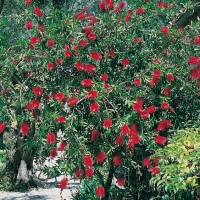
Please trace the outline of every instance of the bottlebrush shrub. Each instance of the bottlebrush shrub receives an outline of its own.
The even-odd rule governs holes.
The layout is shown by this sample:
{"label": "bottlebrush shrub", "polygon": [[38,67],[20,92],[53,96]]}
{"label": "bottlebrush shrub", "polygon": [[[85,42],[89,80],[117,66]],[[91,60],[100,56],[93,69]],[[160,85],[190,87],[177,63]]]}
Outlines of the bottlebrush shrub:
{"label": "bottlebrush shrub", "polygon": [[[143,187],[148,187],[149,183],[148,176],[137,177],[144,172],[153,176],[159,173],[159,166],[154,166],[153,162],[147,167],[143,165],[143,159],[148,157],[159,149],[167,145],[169,136],[178,129],[192,125],[196,126],[199,118],[199,88],[197,84],[199,77],[198,70],[192,72],[191,77],[190,63],[197,65],[197,70],[200,66],[199,53],[199,45],[185,42],[185,38],[192,38],[193,30],[200,31],[198,26],[192,27],[190,31],[185,30],[179,31],[168,25],[167,32],[163,33],[161,25],[150,23],[161,11],[171,18],[176,6],[171,6],[164,9],[149,2],[145,3],[138,14],[138,7],[131,7],[128,11],[132,16],[130,20],[126,20],[127,11],[124,3],[117,4],[110,9],[108,0],[105,8],[98,16],[93,16],[84,9],[74,16],[69,16],[58,11],[50,10],[46,12],[42,10],[43,16],[33,15],[31,6],[23,8],[27,11],[21,18],[24,22],[28,19],[33,21],[33,27],[18,43],[17,47],[13,46],[8,50],[6,58],[0,72],[2,88],[7,90],[6,95],[1,92],[1,98],[5,105],[3,109],[7,116],[7,120],[1,118],[0,121],[9,129],[14,117],[18,123],[15,129],[16,135],[20,133],[20,124],[26,122],[29,126],[30,130],[26,135],[30,149],[32,140],[37,141],[38,147],[42,146],[48,157],[51,150],[56,150],[56,144],[64,140],[68,144],[67,148],[59,148],[67,152],[67,159],[58,158],[61,171],[75,174],[76,170],[80,169],[82,178],[99,180],[93,193],[96,198],[96,189],[103,185],[105,192],[105,198],[109,197],[111,188],[117,197],[119,189],[110,185],[113,177],[125,177],[125,188],[137,188],[142,199]],[[61,115],[66,119],[61,123],[58,119]],[[129,172],[137,175],[127,178],[126,176]],[[168,108],[161,106],[163,102],[168,102]],[[94,40],[87,36],[92,34],[96,36]],[[139,42],[134,42],[134,38],[141,38]],[[38,25],[43,25],[44,30],[39,29]],[[87,41],[87,45],[82,45],[82,41]],[[95,17],[96,21],[91,24],[91,20]],[[85,158],[90,158],[89,165]],[[58,154],[54,153],[52,159]],[[17,64],[12,64],[15,59]],[[168,54],[162,53],[167,50]],[[63,61],[57,63],[58,59]],[[48,45],[49,41],[54,41]]]}
{"label": "bottlebrush shrub", "polygon": [[152,177],[150,181],[153,186],[157,183],[158,189],[165,188],[166,191],[170,191],[173,195],[171,197],[175,196],[176,197],[185,191],[189,191],[190,195],[193,196],[195,195],[194,191],[199,194],[199,179],[198,175],[199,171],[198,166],[199,166],[200,146],[200,130],[197,128],[187,128],[187,129],[179,131],[170,139],[168,145],[162,149],[158,149],[155,155],[159,161],[159,175]]}

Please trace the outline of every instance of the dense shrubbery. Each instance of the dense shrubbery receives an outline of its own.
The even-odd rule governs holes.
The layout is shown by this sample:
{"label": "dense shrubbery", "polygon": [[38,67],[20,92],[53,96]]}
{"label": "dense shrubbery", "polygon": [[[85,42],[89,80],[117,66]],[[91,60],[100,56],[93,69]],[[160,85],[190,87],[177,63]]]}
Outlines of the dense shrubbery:
{"label": "dense shrubbery", "polygon": [[[147,2],[141,7],[130,7],[126,12],[126,5],[123,1],[116,5],[111,1],[106,1],[99,4],[101,12],[98,16],[93,16],[87,13],[87,7],[73,17],[55,10],[43,11],[26,0],[19,26],[24,26],[24,37],[20,38],[15,45],[10,47],[0,68],[0,72],[2,91],[1,95],[2,107],[0,133],[8,130],[17,141],[14,145],[16,156],[20,162],[15,163],[9,162],[10,169],[14,167],[15,178],[21,159],[25,161],[29,170],[32,166],[29,155],[35,156],[39,160],[41,156],[50,156],[53,160],[58,151],[63,151],[63,156],[57,160],[59,172],[65,175],[72,174],[77,178],[90,179],[91,185],[84,195],[90,195],[90,199],[97,199],[101,197],[108,199],[115,194],[114,199],[121,199],[128,194],[145,200],[158,194],[149,186],[149,177],[159,175],[159,160],[155,157],[149,158],[159,149],[164,147],[176,131],[188,127],[199,127],[199,84],[198,80],[200,67],[199,47],[199,27],[194,23],[187,30],[177,29],[162,24],[172,20],[178,5],[170,3],[166,4]],[[60,188],[64,189],[68,183],[65,177],[60,184]],[[111,184],[113,177],[117,179],[117,186]],[[160,24],[160,16],[164,16],[164,21]]]}

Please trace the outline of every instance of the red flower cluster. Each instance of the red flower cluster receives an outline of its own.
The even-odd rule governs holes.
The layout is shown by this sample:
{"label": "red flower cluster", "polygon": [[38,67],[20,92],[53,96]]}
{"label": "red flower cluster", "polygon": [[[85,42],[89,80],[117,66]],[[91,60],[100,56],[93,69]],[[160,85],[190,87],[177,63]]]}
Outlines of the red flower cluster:
{"label": "red flower cluster", "polygon": [[59,151],[63,151],[67,145],[66,141],[61,141],[59,144],[58,149]]}
{"label": "red flower cluster", "polygon": [[135,43],[139,43],[143,41],[143,38],[134,38],[133,41]]}
{"label": "red flower cluster", "polygon": [[149,158],[144,158],[143,161],[143,166],[148,168],[149,170],[151,167],[151,162]]}
{"label": "red flower cluster", "polygon": [[33,24],[32,21],[26,21],[25,24],[25,28],[29,30],[33,28]]}
{"label": "red flower cluster", "polygon": [[136,86],[140,86],[142,82],[143,81],[139,78],[135,78],[133,81],[133,84]]}
{"label": "red flower cluster", "polygon": [[162,136],[156,136],[155,141],[156,143],[162,146],[164,146],[166,144],[167,140],[167,138]]}
{"label": "red flower cluster", "polygon": [[71,97],[67,102],[69,106],[76,106],[78,104],[78,100],[77,97]]}
{"label": "red flower cluster", "polygon": [[55,68],[54,64],[51,62],[50,61],[47,65],[47,69],[52,70]]}
{"label": "red flower cluster", "polygon": [[163,133],[166,129],[167,127],[167,129],[172,127],[172,123],[168,120],[162,120],[158,125],[157,130],[159,131],[163,131]]}
{"label": "red flower cluster", "polygon": [[127,15],[125,17],[125,21],[130,21],[132,17],[131,13],[127,13]]}
{"label": "red flower cluster", "polygon": [[115,144],[118,146],[123,146],[124,142],[124,136],[117,136],[116,139]]}
{"label": "red flower cluster", "polygon": [[43,14],[42,10],[38,7],[35,7],[33,10],[34,14],[38,17],[41,17]]}
{"label": "red flower cluster", "polygon": [[117,11],[117,13],[124,9],[126,6],[126,2],[122,1],[120,2],[119,3],[119,4],[115,10],[116,13]]}
{"label": "red flower cluster", "polygon": [[52,149],[51,151],[50,149],[50,158],[55,158],[57,155],[57,150],[56,149]]}
{"label": "red flower cluster", "polygon": [[96,40],[97,37],[95,33],[91,32],[88,34],[88,39],[91,40]]}
{"label": "red flower cluster", "polygon": [[112,57],[112,59],[115,55],[115,50],[110,50],[108,53],[108,57]]}
{"label": "red flower cluster", "polygon": [[91,134],[91,141],[93,142],[97,142],[98,141],[100,136],[100,132],[97,130],[93,130]]}
{"label": "red flower cluster", "polygon": [[56,41],[52,39],[48,39],[50,40],[47,40],[47,46],[49,47],[54,46],[55,42]]}
{"label": "red flower cluster", "polygon": [[199,45],[200,45],[200,36],[196,36],[194,39],[194,44]]}
{"label": "red flower cluster", "polygon": [[89,167],[91,168],[86,168],[85,171],[85,177],[87,178],[91,178],[93,176],[94,172],[94,168],[93,168]]}
{"label": "red flower cluster", "polygon": [[3,133],[6,128],[6,124],[5,124],[1,122],[0,123],[0,134]]}
{"label": "red flower cluster", "polygon": [[122,165],[123,165],[123,160],[121,156],[120,155],[116,155],[113,159],[113,162],[115,166]]}
{"label": "red flower cluster", "polygon": [[21,124],[20,128],[20,132],[25,135],[29,133],[30,129],[29,124],[24,122],[24,123]]}
{"label": "red flower cluster", "polygon": [[122,61],[122,65],[124,66],[129,65],[130,61],[126,58],[125,57]]}
{"label": "red flower cluster", "polygon": [[68,50],[67,51],[66,50],[64,54],[66,58],[68,58],[72,57],[72,52]]}
{"label": "red flower cluster", "polygon": [[190,57],[188,61],[190,64],[200,64],[200,57],[196,56],[192,56],[194,57]]}
{"label": "red flower cluster", "polygon": [[25,0],[25,5],[27,6],[31,4],[32,2],[32,0]]}
{"label": "red flower cluster", "polygon": [[170,29],[166,26],[164,26],[161,28],[161,32],[164,34],[168,34],[169,30]]}
{"label": "red flower cluster", "polygon": [[84,70],[91,73],[91,74],[95,72],[94,71],[96,70],[96,68],[94,65],[90,64],[87,64],[86,63],[85,68]]}
{"label": "red flower cluster", "polygon": [[151,171],[152,175],[154,175],[161,173],[159,172],[159,168],[158,167],[154,167],[154,169],[153,167]]}
{"label": "red flower cluster", "polygon": [[88,45],[88,41],[86,40],[80,40],[79,43],[79,45],[84,47]]}
{"label": "red flower cluster", "polygon": [[38,30],[42,32],[44,32],[44,26],[42,24],[38,24]]}
{"label": "red flower cluster", "polygon": [[138,144],[140,141],[139,135],[133,135],[129,137],[128,141],[128,145],[130,148],[134,148],[134,145]]}
{"label": "red flower cluster", "polygon": [[76,167],[75,174],[75,178],[77,178],[81,179],[83,177],[83,173],[82,169],[78,167],[77,169]]}
{"label": "red flower cluster", "polygon": [[167,79],[169,83],[170,81],[170,83],[174,81],[174,75],[170,73],[168,74],[167,75]]}
{"label": "red flower cluster", "polygon": [[169,88],[165,88],[163,91],[164,96],[169,96],[171,94],[171,90]]}
{"label": "red flower cluster", "polygon": [[128,125],[125,125],[121,126],[120,130],[121,128],[121,132],[124,136],[125,135],[129,134],[130,130],[129,126]]}
{"label": "red flower cluster", "polygon": [[141,8],[136,9],[136,14],[140,15],[143,14],[144,14],[144,8],[140,7]]}
{"label": "red flower cluster", "polygon": [[87,93],[87,98],[90,100],[94,100],[98,95],[98,91],[94,90],[92,90]]}
{"label": "red flower cluster", "polygon": [[79,71],[83,71],[85,67],[83,63],[78,61],[79,62],[75,63],[74,67]]}
{"label": "red flower cluster", "polygon": [[103,127],[106,128],[111,128],[112,126],[112,119],[108,118],[106,118],[105,120],[104,118]]}
{"label": "red flower cluster", "polygon": [[40,104],[41,103],[37,100],[35,99],[33,100],[27,104],[27,106],[28,110],[32,111],[39,108]]}
{"label": "red flower cluster", "polygon": [[83,160],[84,166],[89,167],[90,167],[94,164],[93,163],[92,157],[88,155],[89,156],[84,156]]}
{"label": "red flower cluster", "polygon": [[164,110],[166,110],[166,111],[170,109],[170,105],[166,102],[162,102],[161,104],[161,108]]}
{"label": "red flower cluster", "polygon": [[96,162],[102,163],[103,162],[104,162],[106,155],[104,151],[101,151],[101,153],[100,151],[96,157]]}
{"label": "red flower cluster", "polygon": [[107,81],[108,79],[108,74],[105,73],[101,75],[101,80],[103,81]]}
{"label": "red flower cluster", "polygon": [[117,182],[118,186],[124,186],[125,184],[125,178],[123,177],[119,177],[118,179],[117,177]]}
{"label": "red flower cluster", "polygon": [[96,52],[91,52],[90,57],[93,59],[98,61],[102,59],[102,55],[100,53]]}
{"label": "red flower cluster", "polygon": [[43,92],[41,88],[42,87],[36,86],[32,89],[32,93],[33,92],[35,96],[41,96]]}
{"label": "red flower cluster", "polygon": [[66,121],[66,117],[62,116],[58,116],[60,117],[57,117],[57,121],[60,123],[65,123]]}
{"label": "red flower cluster", "polygon": [[30,38],[30,45],[31,43],[34,47],[36,44],[37,43],[40,41],[39,37],[35,36],[34,36]]}
{"label": "red flower cluster", "polygon": [[94,84],[93,83],[92,79],[85,79],[81,81],[81,85],[84,87],[90,87]]}
{"label": "red flower cluster", "polygon": [[66,101],[66,97],[62,92],[58,92],[60,93],[53,94],[53,97],[54,99],[59,101],[60,102],[65,103]]}
{"label": "red flower cluster", "polygon": [[54,133],[48,133],[46,137],[47,139],[47,143],[55,143],[56,141],[56,137]]}
{"label": "red flower cluster", "polygon": [[60,181],[59,186],[59,187],[61,190],[66,189],[66,188],[68,184],[68,179],[66,178],[64,178]]}
{"label": "red flower cluster", "polygon": [[103,1],[99,2],[99,6],[100,10],[108,10],[106,9],[110,10],[114,8],[114,4],[113,0],[105,0],[107,1]]}
{"label": "red flower cluster", "polygon": [[90,104],[90,112],[95,113],[99,112],[99,108],[100,108],[98,103],[94,102]]}
{"label": "red flower cluster", "polygon": [[98,186],[100,187],[96,188],[96,193],[97,197],[99,197],[100,198],[105,196],[105,188],[102,186]]}

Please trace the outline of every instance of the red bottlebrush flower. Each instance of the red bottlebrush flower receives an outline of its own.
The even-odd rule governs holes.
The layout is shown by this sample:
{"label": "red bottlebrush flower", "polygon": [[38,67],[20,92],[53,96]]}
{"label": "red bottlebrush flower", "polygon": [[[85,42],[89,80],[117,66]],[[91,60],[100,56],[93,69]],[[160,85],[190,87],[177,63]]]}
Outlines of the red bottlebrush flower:
{"label": "red bottlebrush flower", "polygon": [[105,83],[104,86],[105,89],[109,89],[110,87],[111,86],[107,83]]}
{"label": "red bottlebrush flower", "polygon": [[199,45],[200,43],[200,37],[198,36],[197,35],[194,39],[194,44]]}
{"label": "red bottlebrush flower", "polygon": [[89,72],[92,73],[96,70],[96,67],[94,65],[90,64],[86,64],[84,70]]}
{"label": "red bottlebrush flower", "polygon": [[34,14],[38,17],[41,17],[43,14],[42,10],[38,7],[35,7],[33,10]]}
{"label": "red bottlebrush flower", "polygon": [[13,64],[16,65],[17,65],[17,60],[13,60]]}
{"label": "red bottlebrush flower", "polygon": [[146,111],[150,114],[157,112],[156,111],[156,106],[150,106],[146,108]]}
{"label": "red bottlebrush flower", "polygon": [[106,10],[106,2],[102,1],[100,3],[99,1],[99,6],[100,10]]}
{"label": "red bottlebrush flower", "polygon": [[88,45],[88,41],[86,40],[80,40],[79,42],[79,46],[80,45],[84,47]]}
{"label": "red bottlebrush flower", "polygon": [[117,136],[115,143],[117,146],[123,146],[124,142],[124,136]]}
{"label": "red bottlebrush flower", "polygon": [[164,124],[166,128],[171,128],[172,127],[172,123],[168,120],[163,120],[159,123],[163,123]]}
{"label": "red bottlebrush flower", "polygon": [[164,34],[168,34],[169,30],[170,29],[166,26],[164,26],[161,28],[161,32]]}
{"label": "red bottlebrush flower", "polygon": [[133,41],[135,43],[139,43],[143,41],[143,38],[134,38]]}
{"label": "red bottlebrush flower", "polygon": [[108,118],[106,118],[105,120],[104,118],[103,126],[104,128],[108,128],[112,127],[112,119]]}
{"label": "red bottlebrush flower", "polygon": [[170,105],[166,102],[162,102],[161,104],[161,108],[164,110],[166,110],[170,109]]}
{"label": "red bottlebrush flower", "polygon": [[192,69],[190,72],[190,78],[191,80],[198,79],[200,78],[200,68],[194,68],[196,69]]}
{"label": "red bottlebrush flower", "polygon": [[122,61],[122,65],[124,66],[129,65],[130,62],[129,61],[127,58],[124,58]]}
{"label": "red bottlebrush flower", "polygon": [[140,114],[140,116],[142,119],[146,119],[150,117],[149,113],[145,110],[146,111],[142,111]]}
{"label": "red bottlebrush flower", "polygon": [[100,151],[96,157],[96,162],[98,162],[100,163],[104,162],[106,156],[105,152],[101,151],[101,153]]}
{"label": "red bottlebrush flower", "polygon": [[157,126],[157,131],[161,131],[164,132],[166,128],[164,124],[165,123],[159,123],[158,128]]}
{"label": "red bottlebrush flower", "polygon": [[159,164],[158,158],[156,157],[153,158],[155,166],[158,166]]}
{"label": "red bottlebrush flower", "polygon": [[98,20],[97,19],[96,17],[92,17],[90,20],[90,25],[96,24],[94,23]]}
{"label": "red bottlebrush flower", "polygon": [[83,32],[86,36],[87,35],[91,32],[92,32],[92,26],[88,26],[88,27],[83,28]]}
{"label": "red bottlebrush flower", "polygon": [[173,82],[174,81],[174,77],[173,74],[167,74],[167,78],[168,82]]}
{"label": "red bottlebrush flower", "polygon": [[159,78],[161,77],[153,76],[151,81],[153,85],[157,85],[159,82]]}
{"label": "red bottlebrush flower", "polygon": [[90,105],[90,112],[95,113],[99,112],[99,108],[100,108],[98,103],[94,102]]}
{"label": "red bottlebrush flower", "polygon": [[31,110],[38,109],[40,105],[40,102],[37,100],[33,100],[27,104],[28,109]]}
{"label": "red bottlebrush flower", "polygon": [[32,0],[25,0],[25,5],[27,6],[31,4],[32,4]]}
{"label": "red bottlebrush flower", "polygon": [[75,174],[75,178],[77,178],[81,179],[83,177],[83,173],[82,169],[78,167],[77,169],[76,167]]}
{"label": "red bottlebrush flower", "polygon": [[144,158],[143,161],[143,165],[144,167],[148,167],[148,169],[151,165],[151,162],[149,158]]}
{"label": "red bottlebrush flower", "polygon": [[190,57],[188,61],[190,64],[200,64],[200,57],[196,56],[192,56],[194,57]]}
{"label": "red bottlebrush flower", "polygon": [[114,57],[115,55],[115,50],[110,50],[108,53],[108,57]]}
{"label": "red bottlebrush flower", "polygon": [[114,9],[114,3],[115,2],[111,1],[110,2],[107,7],[108,7],[108,10],[110,10]]}
{"label": "red bottlebrush flower", "polygon": [[66,122],[66,118],[63,116],[59,116],[57,119],[58,122],[61,123],[65,123]]}
{"label": "red bottlebrush flower", "polygon": [[125,21],[130,21],[132,17],[131,13],[127,13],[127,15],[125,17]]}
{"label": "red bottlebrush flower", "polygon": [[103,81],[107,81],[108,79],[108,74],[105,73],[101,75],[101,80]]}
{"label": "red bottlebrush flower", "polygon": [[160,62],[158,58],[154,58],[156,59],[153,59],[154,64],[155,63],[159,63]]}
{"label": "red bottlebrush flower", "polygon": [[133,109],[134,111],[139,113],[143,111],[143,108],[141,104],[137,103],[136,102],[133,106]]}
{"label": "red bottlebrush flower", "polygon": [[166,48],[164,51],[163,49],[163,53],[167,55],[169,54],[169,52]]}
{"label": "red bottlebrush flower", "polygon": [[165,88],[163,91],[164,96],[169,96],[171,94],[171,90],[169,88]]}
{"label": "red bottlebrush flower", "polygon": [[94,90],[92,90],[88,92],[87,97],[89,100],[94,100],[98,95],[98,91]]}
{"label": "red bottlebrush flower", "polygon": [[117,182],[118,186],[124,186],[125,184],[125,178],[123,177],[119,177],[118,179],[117,177]]}
{"label": "red bottlebrush flower", "polygon": [[38,30],[42,32],[44,32],[44,26],[41,24],[38,25]]}
{"label": "red bottlebrush flower", "polygon": [[90,57],[95,60],[97,60],[97,61],[102,59],[102,55],[100,53],[96,52],[91,52]]}
{"label": "red bottlebrush flower", "polygon": [[96,193],[97,197],[102,198],[100,197],[105,197],[105,188],[102,186],[98,186],[100,187],[96,188]]}
{"label": "red bottlebrush flower", "polygon": [[58,93],[57,93],[53,95],[54,99],[59,101],[60,102],[65,103],[66,102],[66,98],[64,94],[60,92]]}
{"label": "red bottlebrush flower", "polygon": [[162,146],[164,146],[166,144],[167,140],[167,138],[162,136],[156,136],[155,141],[156,143]]}
{"label": "red bottlebrush flower", "polygon": [[58,149],[59,151],[63,151],[67,145],[66,141],[61,141],[59,144]]}
{"label": "red bottlebrush flower", "polygon": [[90,79],[85,79],[81,81],[81,85],[84,87],[91,87],[93,85],[93,81]]}
{"label": "red bottlebrush flower", "polygon": [[56,149],[52,149],[51,151],[50,149],[50,158],[55,158],[57,155],[57,150]]}
{"label": "red bottlebrush flower", "polygon": [[139,143],[140,141],[140,139],[138,135],[132,135],[134,136],[130,136],[128,142],[129,146],[134,146],[134,145]]}
{"label": "red bottlebrush flower", "polygon": [[98,141],[100,136],[100,132],[97,130],[93,130],[91,134],[91,141],[93,142],[97,142]]}
{"label": "red bottlebrush flower", "polygon": [[69,106],[74,106],[78,104],[78,100],[77,97],[72,97],[67,101]]}
{"label": "red bottlebrush flower", "polygon": [[21,133],[25,135],[29,133],[30,132],[30,128],[28,123],[22,123],[20,129]]}
{"label": "red bottlebrush flower", "polygon": [[197,88],[198,86],[200,89],[200,82],[198,82],[197,84]]}
{"label": "red bottlebrush flower", "polygon": [[47,46],[49,47],[54,46],[55,42],[56,41],[52,39],[48,39],[50,40],[47,40]]}
{"label": "red bottlebrush flower", "polygon": [[47,69],[52,70],[55,68],[54,64],[50,62],[47,64]]}
{"label": "red bottlebrush flower", "polygon": [[5,124],[1,122],[0,123],[0,134],[3,133],[6,128],[6,124]]}
{"label": "red bottlebrush flower", "polygon": [[154,167],[153,169],[152,167],[151,174],[154,175],[159,174],[159,168],[158,167]]}
{"label": "red bottlebrush flower", "polygon": [[78,62],[73,66],[79,71],[83,71],[85,67],[83,63],[82,62]]}
{"label": "red bottlebrush flower", "polygon": [[30,38],[30,44],[34,45],[35,47],[36,43],[38,43],[40,41],[39,37],[35,36],[34,36]]}
{"label": "red bottlebrush flower", "polygon": [[133,81],[134,85],[136,86],[140,86],[142,82],[143,81],[139,78],[135,78]]}
{"label": "red bottlebrush flower", "polygon": [[41,88],[39,86],[35,86],[32,90],[32,92],[33,92],[35,96],[41,96],[43,92]]}
{"label": "red bottlebrush flower", "polygon": [[144,8],[140,7],[141,8],[136,9],[136,14],[140,15],[143,14],[144,14]]}
{"label": "red bottlebrush flower", "polygon": [[88,39],[91,40],[96,40],[97,37],[95,33],[90,32],[88,35]]}
{"label": "red bottlebrush flower", "polygon": [[56,141],[56,137],[54,133],[48,133],[46,137],[47,137],[47,143],[55,143]]}
{"label": "red bottlebrush flower", "polygon": [[121,156],[120,155],[116,155],[113,159],[113,162],[115,166],[122,165],[123,165],[123,160]]}
{"label": "red bottlebrush flower", "polygon": [[93,163],[92,157],[88,155],[89,156],[84,156],[83,160],[84,166],[89,167],[90,167],[94,164]]}
{"label": "red bottlebrush flower", "polygon": [[25,24],[25,28],[28,29],[28,30],[33,28],[33,24],[32,21],[26,21]]}
{"label": "red bottlebrush flower", "polygon": [[135,128],[131,128],[129,132],[129,136],[138,136],[139,135],[137,130]]}
{"label": "red bottlebrush flower", "polygon": [[86,168],[85,171],[85,178],[91,178],[93,176],[94,172],[94,168]]}
{"label": "red bottlebrush flower", "polygon": [[65,61],[62,59],[57,59],[56,62],[59,66],[61,64]]}
{"label": "red bottlebrush flower", "polygon": [[161,70],[158,69],[154,70],[153,75],[153,76],[158,77],[160,77],[162,73],[161,74]]}
{"label": "red bottlebrush flower", "polygon": [[83,11],[78,13],[73,17],[76,19],[80,20],[84,20],[85,18],[85,11]]}
{"label": "red bottlebrush flower", "polygon": [[60,182],[59,184],[59,188],[62,190],[67,188],[68,183],[68,179],[67,178],[63,178]]}
{"label": "red bottlebrush flower", "polygon": [[143,101],[141,97],[137,96],[136,99],[136,103],[142,105],[143,103]]}
{"label": "red bottlebrush flower", "polygon": [[68,50],[67,52],[66,50],[64,54],[66,58],[68,58],[72,57],[72,52]]}
{"label": "red bottlebrush flower", "polygon": [[137,130],[137,125],[134,123],[133,122],[130,126],[130,130],[131,129]]}
{"label": "red bottlebrush flower", "polygon": [[125,87],[126,90],[130,90],[131,88],[131,86],[129,85]]}
{"label": "red bottlebrush flower", "polygon": [[128,125],[123,125],[123,127],[122,125],[120,129],[122,134],[124,135],[129,134],[130,129],[129,129]]}

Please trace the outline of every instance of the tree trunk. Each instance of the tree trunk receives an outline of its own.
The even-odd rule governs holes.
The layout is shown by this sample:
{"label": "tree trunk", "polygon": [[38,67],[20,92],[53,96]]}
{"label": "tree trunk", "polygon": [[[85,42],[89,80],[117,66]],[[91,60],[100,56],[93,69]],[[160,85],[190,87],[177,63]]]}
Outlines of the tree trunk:
{"label": "tree trunk", "polygon": [[0,0],[0,15],[1,13],[3,8],[4,0]]}

